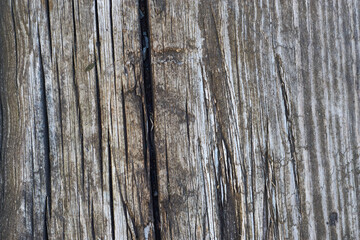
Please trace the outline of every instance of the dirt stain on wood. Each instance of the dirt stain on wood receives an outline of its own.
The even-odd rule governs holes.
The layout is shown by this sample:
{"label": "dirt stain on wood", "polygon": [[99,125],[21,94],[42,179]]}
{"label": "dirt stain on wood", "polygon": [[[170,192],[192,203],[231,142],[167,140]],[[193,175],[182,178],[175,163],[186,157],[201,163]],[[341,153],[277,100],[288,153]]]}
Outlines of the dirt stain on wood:
{"label": "dirt stain on wood", "polygon": [[91,71],[95,66],[95,63],[93,63],[95,62],[91,63],[86,67],[84,71],[87,72]]}

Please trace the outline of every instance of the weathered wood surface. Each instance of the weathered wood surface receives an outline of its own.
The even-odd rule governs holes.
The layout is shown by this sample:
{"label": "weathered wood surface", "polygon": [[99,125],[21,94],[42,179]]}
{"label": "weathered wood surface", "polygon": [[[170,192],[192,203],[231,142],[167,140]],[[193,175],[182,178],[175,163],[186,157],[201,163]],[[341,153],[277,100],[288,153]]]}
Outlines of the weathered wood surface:
{"label": "weathered wood surface", "polygon": [[144,99],[141,60],[141,44],[139,40],[138,7],[131,1],[58,1],[36,0],[26,1],[1,1],[1,31],[2,35],[1,52],[6,55],[2,60],[1,89],[2,123],[1,172],[1,224],[0,239],[39,239],[46,235],[51,239],[118,239],[153,238],[152,206],[150,196],[149,165],[145,158]]}
{"label": "weathered wood surface", "polygon": [[359,40],[360,2],[356,0],[287,0],[244,0],[172,0],[129,1],[95,0],[64,1],[60,0],[2,0],[0,4],[0,124],[0,239],[281,239],[360,239],[360,133],[359,124],[360,44]]}
{"label": "weathered wood surface", "polygon": [[286,1],[236,1],[231,0],[213,1],[178,1],[150,0],[150,13],[154,99],[155,142],[157,154],[162,239],[360,239],[359,230],[360,165],[359,152],[360,143],[359,84],[360,57],[359,36],[359,1],[300,1],[296,0]]}

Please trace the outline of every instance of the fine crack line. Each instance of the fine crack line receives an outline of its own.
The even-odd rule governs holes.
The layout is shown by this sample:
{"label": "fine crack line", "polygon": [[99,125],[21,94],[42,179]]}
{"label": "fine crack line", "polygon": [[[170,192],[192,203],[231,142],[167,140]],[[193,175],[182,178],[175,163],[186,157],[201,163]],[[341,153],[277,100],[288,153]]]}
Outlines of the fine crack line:
{"label": "fine crack line", "polygon": [[116,239],[115,234],[115,222],[114,205],[113,185],[112,166],[112,152],[110,142],[110,133],[108,129],[108,137],[107,142],[108,146],[108,161],[109,161],[108,165],[109,169],[108,168],[109,174],[109,183],[110,201],[110,205],[111,223],[111,229],[112,239]]}
{"label": "fine crack line", "polygon": [[[285,84],[283,77],[283,71],[281,57],[277,54],[275,54],[275,58],[278,77],[280,81],[281,87],[281,91],[285,110],[285,114],[288,134],[288,141],[290,146],[290,150],[291,160],[293,167],[293,172],[295,181],[296,195],[296,201],[298,205],[299,211],[301,213],[301,203],[299,187],[299,177],[297,165],[296,160],[295,143],[295,139],[293,134],[292,123],[290,113],[290,109],[288,97]],[[300,221],[301,219],[301,215],[300,216]]]}

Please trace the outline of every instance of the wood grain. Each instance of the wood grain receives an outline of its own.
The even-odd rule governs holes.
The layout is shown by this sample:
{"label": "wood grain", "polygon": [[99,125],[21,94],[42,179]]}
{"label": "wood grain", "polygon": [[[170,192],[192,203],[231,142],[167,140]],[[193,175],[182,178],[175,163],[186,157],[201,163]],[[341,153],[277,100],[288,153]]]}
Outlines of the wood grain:
{"label": "wood grain", "polygon": [[153,239],[152,205],[150,197],[149,164],[146,160],[145,137],[143,80],[142,75],[138,7],[131,1],[72,1],[38,0],[27,2],[15,0],[1,2],[2,18],[2,49],[6,56],[2,62],[1,99],[2,110],[1,187],[1,239],[28,239],[45,237],[51,239]]}
{"label": "wood grain", "polygon": [[359,34],[357,29],[359,24],[359,1],[263,1],[170,1],[150,0],[150,16],[155,107],[155,141],[157,152],[161,222],[161,232],[163,239],[354,239],[359,238],[359,142]]}
{"label": "wood grain", "polygon": [[360,5],[359,0],[254,0],[172,0],[70,0],[5,0],[0,2],[0,188],[0,239],[360,239],[360,129],[359,95],[360,85],[360,43],[359,39]]}

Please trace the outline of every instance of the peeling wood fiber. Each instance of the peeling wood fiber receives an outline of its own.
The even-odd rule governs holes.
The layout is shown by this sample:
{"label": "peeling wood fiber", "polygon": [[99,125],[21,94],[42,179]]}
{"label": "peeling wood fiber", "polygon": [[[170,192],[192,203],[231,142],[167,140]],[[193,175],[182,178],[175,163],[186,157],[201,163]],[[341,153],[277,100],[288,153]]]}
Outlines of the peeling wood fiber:
{"label": "peeling wood fiber", "polygon": [[360,43],[359,39],[360,5],[359,0],[196,0],[32,0],[2,0],[0,7],[0,239],[360,239],[360,97]]}

